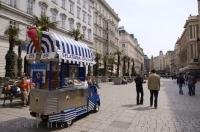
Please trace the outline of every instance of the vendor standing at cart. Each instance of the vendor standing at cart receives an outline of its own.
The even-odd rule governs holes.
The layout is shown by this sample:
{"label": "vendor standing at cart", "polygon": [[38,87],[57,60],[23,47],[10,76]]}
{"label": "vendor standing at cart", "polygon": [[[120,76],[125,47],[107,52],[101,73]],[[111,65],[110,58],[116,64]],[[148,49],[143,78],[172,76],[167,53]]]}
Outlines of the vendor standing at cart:
{"label": "vendor standing at cart", "polygon": [[21,81],[19,85],[20,88],[22,92],[22,96],[23,104],[24,108],[28,103],[28,98],[30,90],[30,86],[25,77],[23,77],[22,76]]}

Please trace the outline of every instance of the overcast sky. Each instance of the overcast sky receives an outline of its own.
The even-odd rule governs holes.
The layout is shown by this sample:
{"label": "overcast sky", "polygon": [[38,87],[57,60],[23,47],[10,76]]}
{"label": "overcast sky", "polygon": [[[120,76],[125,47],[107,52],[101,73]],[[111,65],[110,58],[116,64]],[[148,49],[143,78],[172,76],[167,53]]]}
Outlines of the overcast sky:
{"label": "overcast sky", "polygon": [[134,34],[141,46],[144,50],[144,53],[150,57],[151,55],[156,56],[158,55],[160,50],[164,51],[165,54],[167,50],[173,50],[176,41],[183,31],[183,27],[187,18],[190,14],[195,15],[198,13],[197,8],[197,0],[106,0],[119,16],[121,19],[119,26],[124,26],[127,31]]}

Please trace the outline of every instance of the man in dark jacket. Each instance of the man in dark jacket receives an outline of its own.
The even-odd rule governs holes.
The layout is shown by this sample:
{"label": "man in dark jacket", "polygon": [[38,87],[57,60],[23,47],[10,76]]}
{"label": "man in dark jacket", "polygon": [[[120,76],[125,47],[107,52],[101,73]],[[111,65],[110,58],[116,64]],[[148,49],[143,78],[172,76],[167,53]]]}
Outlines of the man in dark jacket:
{"label": "man in dark jacket", "polygon": [[194,96],[195,94],[195,85],[197,81],[195,77],[190,73],[188,75],[188,85],[189,93],[188,93],[190,96]]}
{"label": "man in dark jacket", "polygon": [[183,95],[183,92],[182,87],[184,83],[185,85],[185,80],[182,74],[180,74],[177,79],[177,83],[179,86],[179,94]]}
{"label": "man in dark jacket", "polygon": [[139,75],[137,75],[135,79],[136,89],[137,95],[136,99],[137,97],[137,105],[142,104],[143,104],[143,78]]}

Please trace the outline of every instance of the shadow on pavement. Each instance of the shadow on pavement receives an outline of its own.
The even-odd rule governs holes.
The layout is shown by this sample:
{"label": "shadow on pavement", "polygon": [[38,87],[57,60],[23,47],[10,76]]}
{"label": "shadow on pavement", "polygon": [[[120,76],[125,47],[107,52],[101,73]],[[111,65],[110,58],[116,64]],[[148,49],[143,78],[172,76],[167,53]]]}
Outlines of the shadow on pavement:
{"label": "shadow on pavement", "polygon": [[0,108],[15,108],[22,109],[23,108],[22,101],[13,101],[12,103],[8,102],[10,103],[5,103],[5,104],[4,106],[2,101],[2,104],[0,106]]}
{"label": "shadow on pavement", "polygon": [[0,128],[2,132],[16,132],[21,131],[19,132],[28,131],[30,132],[38,130],[36,131],[42,131],[46,130],[47,132],[47,128],[45,128],[46,126],[45,124],[38,121],[37,123],[37,120],[24,117],[19,117],[17,118],[5,121],[0,122]]}
{"label": "shadow on pavement", "polygon": [[174,125],[176,127],[177,131],[183,132],[190,132],[188,131],[195,132],[199,132],[200,128],[200,114],[199,116],[200,110],[200,104],[199,106],[200,98],[200,84],[199,82],[196,86],[196,95],[194,96],[189,96],[188,93],[188,88],[187,86],[183,86],[183,89],[184,95],[179,95],[179,89],[175,81],[172,81],[168,79],[163,81],[163,89],[160,91],[164,93],[158,96],[166,95],[168,101],[167,102],[164,106],[163,109],[171,112],[170,118],[165,120],[170,120]]}
{"label": "shadow on pavement", "polygon": [[125,104],[127,105],[122,105],[122,107],[128,107],[129,108],[137,106],[136,104]]}
{"label": "shadow on pavement", "polygon": [[154,108],[147,106],[146,107],[140,106],[142,107],[138,107],[131,110],[141,111],[144,111],[154,109]]}
{"label": "shadow on pavement", "polygon": [[[69,126],[65,123],[53,123],[49,128],[46,122],[42,122],[40,119],[33,118],[33,119],[25,117],[15,117],[17,118],[5,121],[0,121],[0,132],[37,132],[35,131],[39,132],[52,131],[57,131],[62,130],[68,127]],[[73,120],[73,122],[80,120],[88,115],[89,114],[85,114],[83,115],[82,115]]]}

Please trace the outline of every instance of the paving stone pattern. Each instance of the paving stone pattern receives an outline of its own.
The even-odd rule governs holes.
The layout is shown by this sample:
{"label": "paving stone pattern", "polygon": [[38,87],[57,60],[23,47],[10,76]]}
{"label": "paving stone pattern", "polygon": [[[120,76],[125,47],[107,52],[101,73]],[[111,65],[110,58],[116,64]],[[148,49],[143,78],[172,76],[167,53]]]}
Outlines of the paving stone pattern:
{"label": "paving stone pattern", "polygon": [[144,84],[144,105],[136,105],[136,95],[135,84],[133,83],[125,85],[114,85],[111,83],[104,83],[100,84],[101,88],[99,91],[101,95],[101,105],[99,113],[90,114],[83,118],[76,120],[73,125],[67,128],[57,128],[47,129],[45,124],[40,123],[38,124],[39,121],[29,115],[29,111],[28,108],[20,107],[19,104],[15,104],[11,107],[7,105],[6,107],[0,106],[0,131],[3,132],[28,132],[28,131],[32,132],[36,131],[41,132],[47,131],[70,132],[200,132],[200,82],[197,86],[196,91],[196,96],[190,96],[187,94],[188,90],[187,87],[183,87],[184,95],[178,95],[178,87],[175,80],[166,79],[162,79],[162,85],[160,93],[159,92],[158,108],[156,109],[149,107],[149,92],[147,88],[146,84]]}

